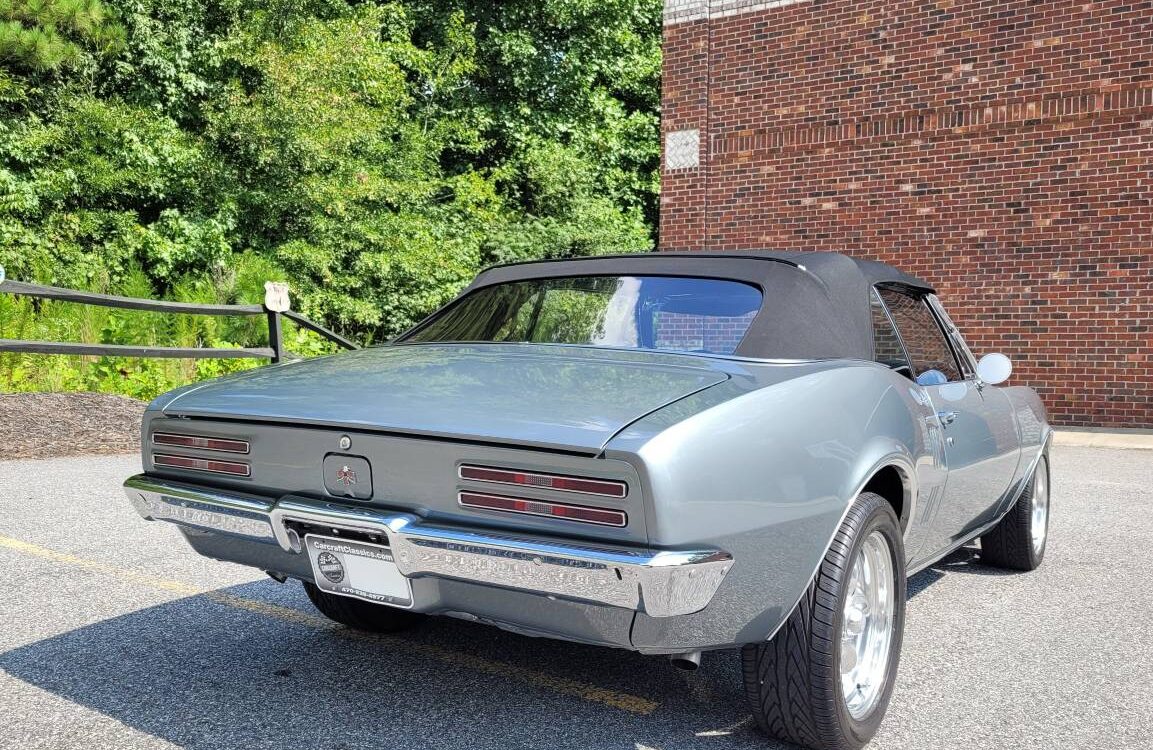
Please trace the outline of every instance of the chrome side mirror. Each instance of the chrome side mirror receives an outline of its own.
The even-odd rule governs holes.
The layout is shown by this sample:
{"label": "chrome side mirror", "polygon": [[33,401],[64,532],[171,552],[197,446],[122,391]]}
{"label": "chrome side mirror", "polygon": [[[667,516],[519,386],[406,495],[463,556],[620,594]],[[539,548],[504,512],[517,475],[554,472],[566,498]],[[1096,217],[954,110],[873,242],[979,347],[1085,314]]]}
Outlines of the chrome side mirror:
{"label": "chrome side mirror", "polygon": [[991,353],[981,358],[977,365],[976,375],[984,384],[995,385],[1005,382],[1010,376],[1013,368],[1010,360],[1006,355],[998,353]]}

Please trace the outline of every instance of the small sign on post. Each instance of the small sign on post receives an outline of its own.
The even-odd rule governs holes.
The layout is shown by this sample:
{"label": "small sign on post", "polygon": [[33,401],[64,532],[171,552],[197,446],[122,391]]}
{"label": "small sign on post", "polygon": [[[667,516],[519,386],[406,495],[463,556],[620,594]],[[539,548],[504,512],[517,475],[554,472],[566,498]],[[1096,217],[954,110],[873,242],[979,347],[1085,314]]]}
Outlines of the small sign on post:
{"label": "small sign on post", "polygon": [[273,364],[281,362],[284,354],[281,314],[290,310],[289,289],[288,283],[269,281],[265,283],[265,294],[264,307],[267,315],[269,331],[269,345],[275,353],[271,359]]}
{"label": "small sign on post", "polygon": [[289,287],[287,283],[269,281],[265,283],[265,294],[264,307],[270,312],[283,313],[290,310]]}

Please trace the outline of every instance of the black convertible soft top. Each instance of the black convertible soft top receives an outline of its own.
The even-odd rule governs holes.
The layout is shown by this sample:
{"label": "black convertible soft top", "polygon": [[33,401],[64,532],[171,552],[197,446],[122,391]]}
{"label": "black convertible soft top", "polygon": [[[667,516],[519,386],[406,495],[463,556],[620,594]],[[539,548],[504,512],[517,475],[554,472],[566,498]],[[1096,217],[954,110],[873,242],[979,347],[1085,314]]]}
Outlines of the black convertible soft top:
{"label": "black convertible soft top", "polygon": [[873,332],[870,291],[876,284],[894,284],[927,293],[934,291],[929,284],[888,265],[830,252],[779,252],[758,251],[722,253],[656,253],[586,257],[562,260],[526,262],[493,267],[482,272],[463,293],[492,285],[541,278],[599,276],[678,276],[732,280],[752,284],[762,290],[764,302],[735,354],[739,356],[778,359],[873,359]]}

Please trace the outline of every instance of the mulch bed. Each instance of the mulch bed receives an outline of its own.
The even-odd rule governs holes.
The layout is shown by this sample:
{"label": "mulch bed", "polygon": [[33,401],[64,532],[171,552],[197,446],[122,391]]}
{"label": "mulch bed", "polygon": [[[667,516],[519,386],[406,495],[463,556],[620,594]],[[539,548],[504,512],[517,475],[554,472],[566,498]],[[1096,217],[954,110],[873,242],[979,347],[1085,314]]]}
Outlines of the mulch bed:
{"label": "mulch bed", "polygon": [[96,393],[17,393],[0,395],[0,459],[41,458],[80,455],[134,453],[140,451],[139,434],[141,420],[146,404],[127,397]]}

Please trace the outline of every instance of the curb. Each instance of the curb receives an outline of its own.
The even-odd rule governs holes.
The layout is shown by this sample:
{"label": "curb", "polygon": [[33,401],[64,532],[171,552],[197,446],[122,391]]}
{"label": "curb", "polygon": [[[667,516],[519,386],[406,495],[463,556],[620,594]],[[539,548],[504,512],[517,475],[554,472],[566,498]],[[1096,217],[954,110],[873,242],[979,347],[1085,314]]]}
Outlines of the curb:
{"label": "curb", "polygon": [[1054,433],[1053,444],[1059,446],[1084,447],[1096,447],[1153,450],[1153,430],[1117,430],[1067,429],[1057,428]]}

